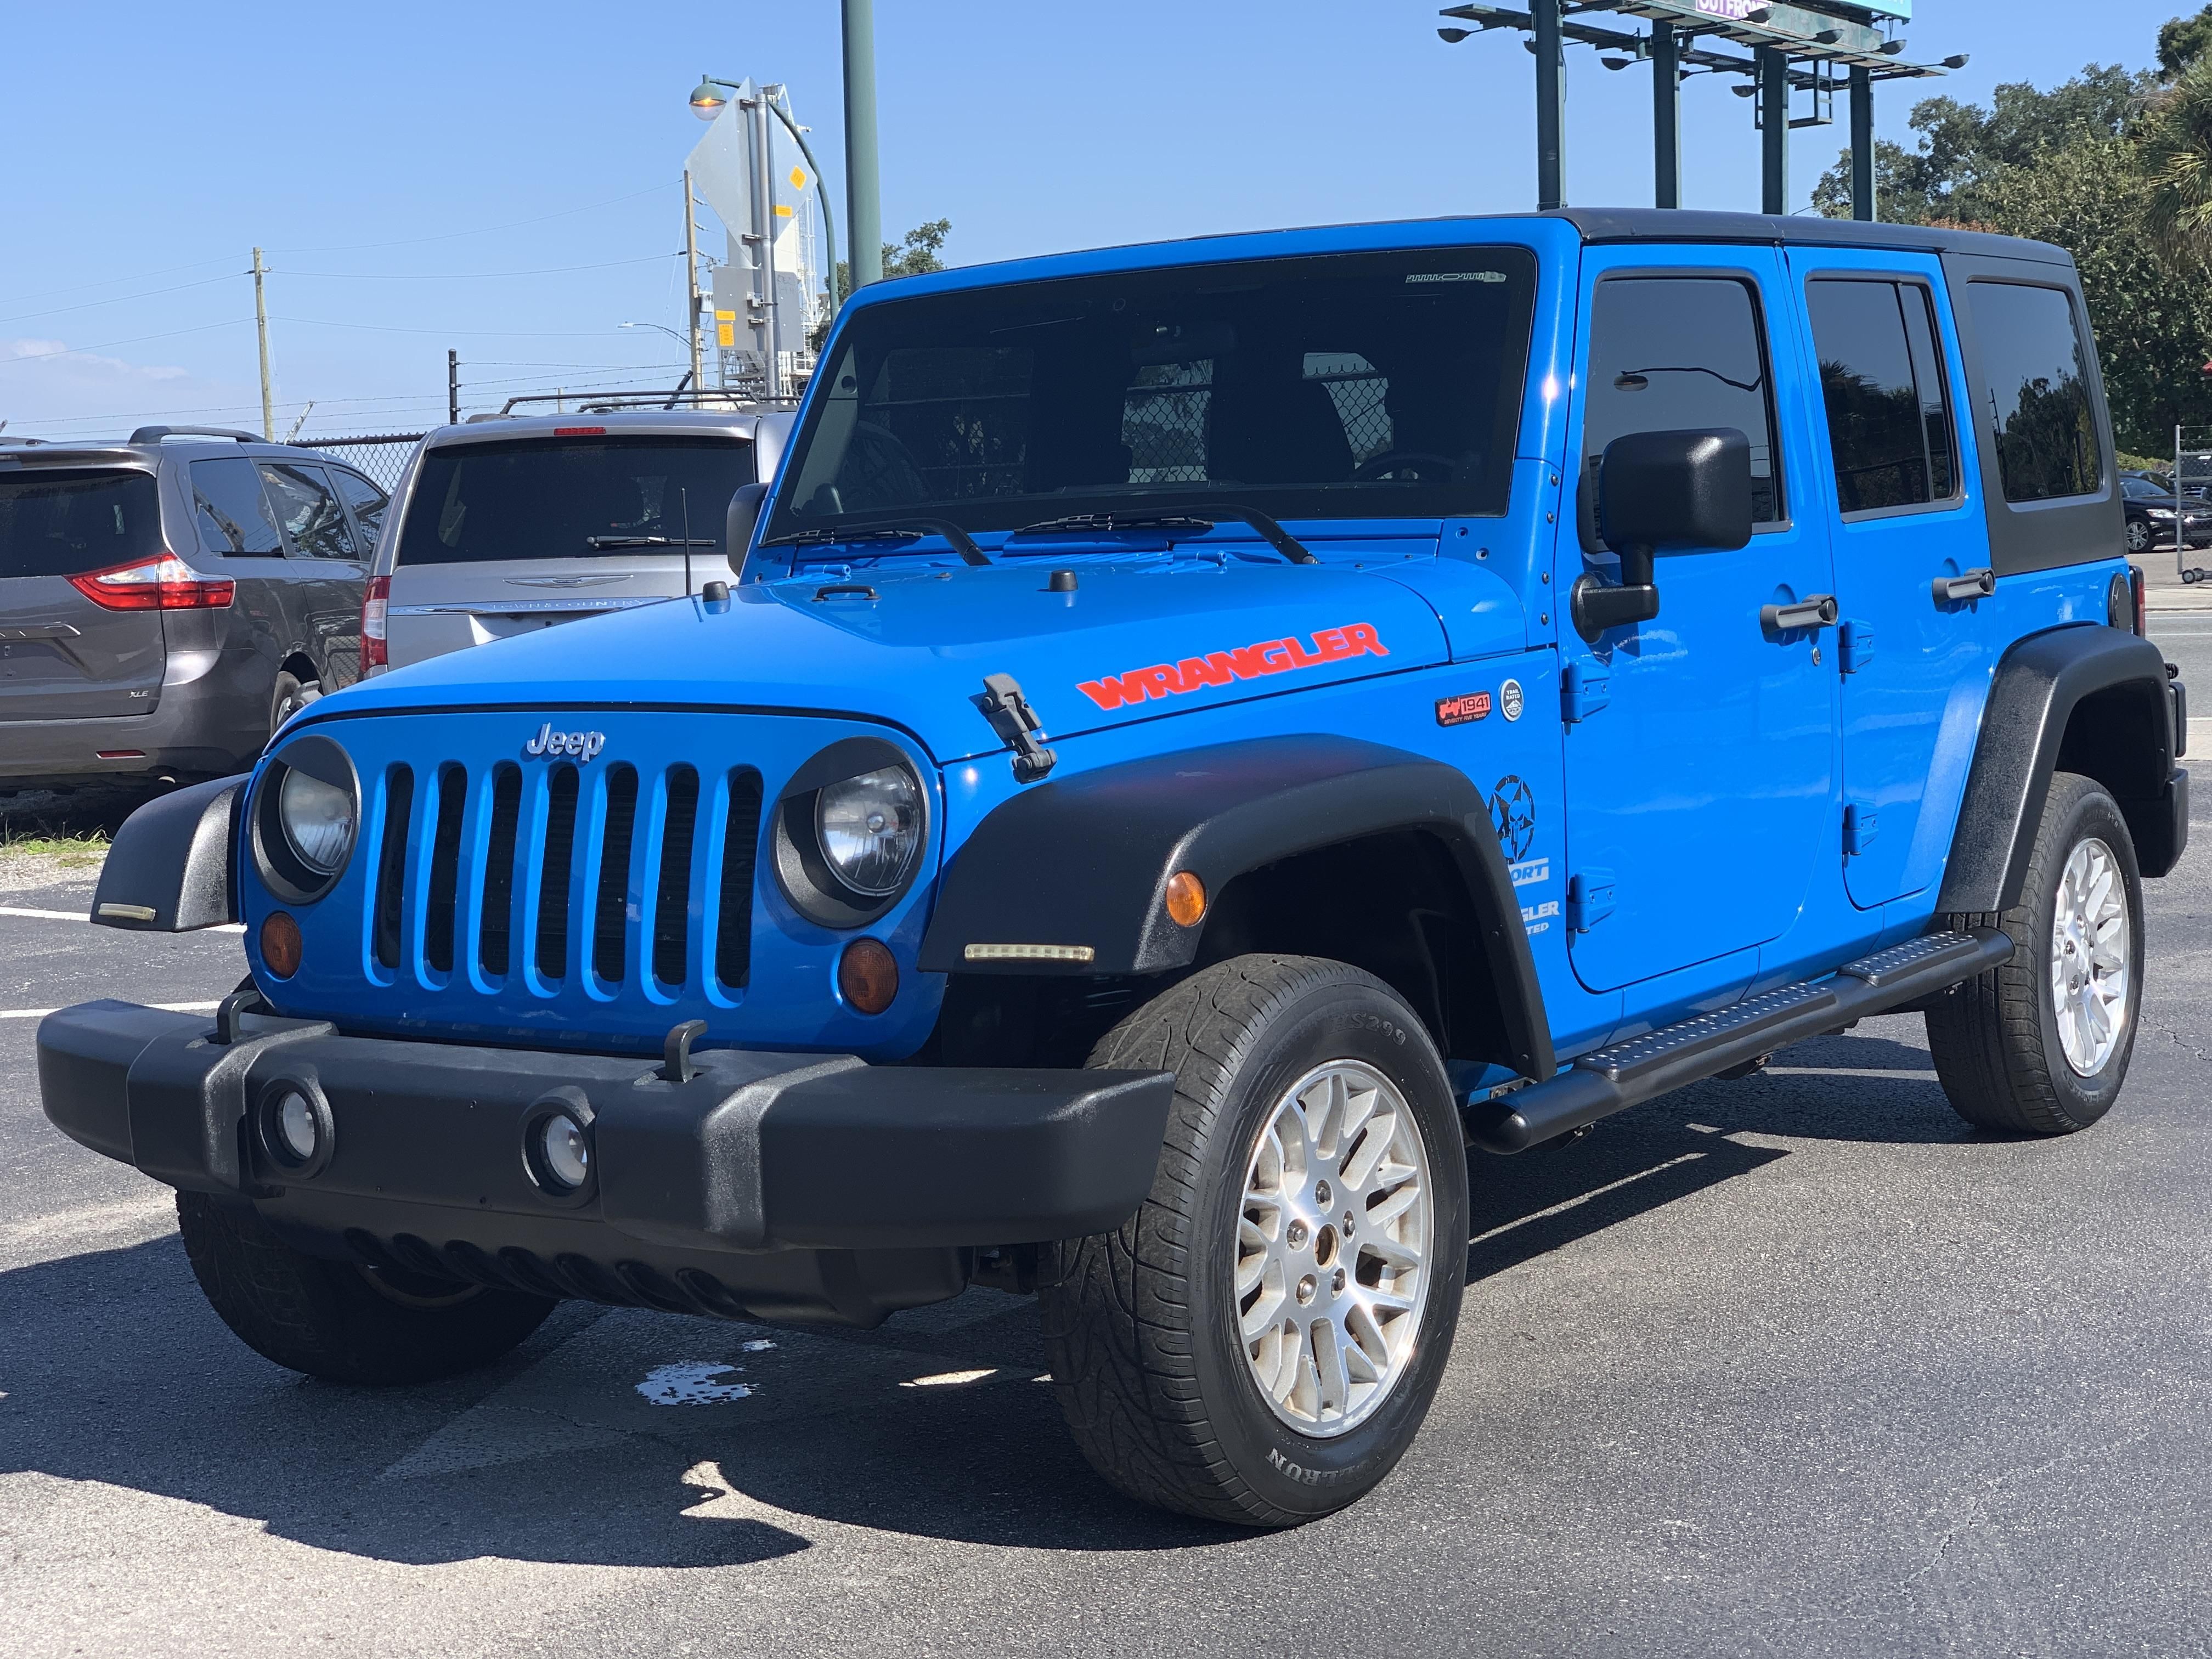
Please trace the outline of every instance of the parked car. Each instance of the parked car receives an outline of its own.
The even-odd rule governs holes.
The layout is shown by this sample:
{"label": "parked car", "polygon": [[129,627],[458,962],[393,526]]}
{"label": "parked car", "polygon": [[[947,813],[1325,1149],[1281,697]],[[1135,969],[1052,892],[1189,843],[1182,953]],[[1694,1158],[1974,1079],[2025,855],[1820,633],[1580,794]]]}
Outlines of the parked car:
{"label": "parked car", "polygon": [[2125,475],[2118,480],[2125,517],[2125,542],[2130,553],[2142,554],[2158,547],[2173,548],[2178,531],[2184,545],[2197,546],[2212,543],[2212,508],[2192,499],[2179,501],[2172,490],[2138,475]]}
{"label": "parked car", "polygon": [[[871,1323],[981,1282],[1042,1297],[1044,1370],[1092,1468],[1139,1499],[1235,1523],[1285,1526],[1343,1507],[1383,1480],[1428,1413],[1461,1326],[1472,1146],[1487,1157],[1564,1144],[1607,1115],[1881,1012],[1922,1012],[1941,1088],[1968,1124],[2010,1137],[2083,1131],[2115,1106],[2145,1004],[2142,880],[2172,868],[2189,832],[2180,688],[2140,626],[2101,383],[2076,269],[2061,248],[1962,230],[1687,211],[1572,211],[1241,235],[962,269],[862,289],[841,312],[782,469],[730,505],[743,572],[684,599],[417,665],[310,708],[253,771],[145,807],[123,828],[94,901],[100,920],[155,931],[240,920],[253,981],[213,1018],[98,1001],[49,1016],[38,1036],[46,1112],[70,1137],[173,1185],[191,1267],[230,1328],[282,1365],[351,1383],[420,1381],[490,1361],[570,1297],[714,1316]],[[1907,1231],[1942,1224],[1941,1180],[1888,1194]]]}
{"label": "parked car", "polygon": [[525,416],[441,428],[424,437],[397,483],[392,526],[378,547],[363,627],[370,675],[445,653],[683,595],[707,579],[729,575],[722,540],[727,501],[738,486],[772,476],[792,421],[789,412],[656,410]]}
{"label": "parked car", "polygon": [[284,721],[316,696],[357,679],[366,562],[380,528],[386,495],[368,479],[316,452],[224,429],[144,426],[118,444],[27,441],[0,447],[0,779],[15,787],[108,775],[185,778],[226,775],[248,764]]}

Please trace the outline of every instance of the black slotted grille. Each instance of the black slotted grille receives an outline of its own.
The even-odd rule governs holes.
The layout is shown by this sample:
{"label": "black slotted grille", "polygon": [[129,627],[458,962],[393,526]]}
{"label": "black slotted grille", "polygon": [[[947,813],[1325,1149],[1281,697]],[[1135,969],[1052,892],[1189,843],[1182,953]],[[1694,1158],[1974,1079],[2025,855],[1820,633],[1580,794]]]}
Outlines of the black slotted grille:
{"label": "black slotted grille", "polygon": [[[471,985],[486,995],[514,994],[513,975],[532,963],[528,994],[555,996],[580,966],[600,993],[631,987],[634,975],[658,997],[711,981],[737,991],[750,981],[754,882],[764,800],[761,772],[743,765],[718,778],[682,761],[646,769],[618,762],[604,771],[563,760],[542,771],[509,761],[486,763],[480,771],[459,760],[434,759],[387,767],[369,920],[373,959],[383,971],[416,975],[422,984]],[[697,961],[708,917],[714,928],[712,945]],[[701,842],[715,830],[724,838],[717,853]],[[640,919],[649,896],[650,923]]]}
{"label": "black slotted grille", "polygon": [[603,982],[619,983],[623,978],[629,914],[629,883],[638,797],[638,776],[634,768],[621,764],[610,769],[606,782],[606,808],[594,910],[592,963],[595,974]]}
{"label": "black slotted grille", "polygon": [[660,863],[655,897],[652,972],[663,985],[681,985],[686,979],[689,927],[690,883],[699,790],[698,775],[691,767],[678,765],[665,775],[665,813],[663,825]]}
{"label": "black slotted grille", "polygon": [[729,775],[717,921],[714,969],[716,979],[726,988],[743,988],[749,982],[753,883],[763,788],[760,774],[750,768],[738,768]]}

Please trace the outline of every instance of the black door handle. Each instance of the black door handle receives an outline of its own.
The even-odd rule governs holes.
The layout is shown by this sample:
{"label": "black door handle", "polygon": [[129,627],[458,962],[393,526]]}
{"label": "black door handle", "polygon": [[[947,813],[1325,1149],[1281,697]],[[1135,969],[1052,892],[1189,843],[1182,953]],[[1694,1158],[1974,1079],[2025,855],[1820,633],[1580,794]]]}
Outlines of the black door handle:
{"label": "black door handle", "polygon": [[1931,586],[1934,601],[1939,607],[1990,596],[1995,591],[1996,575],[1992,568],[1972,569],[1958,576],[1942,576],[1935,579]]}
{"label": "black door handle", "polygon": [[1761,628],[1771,635],[1832,626],[1838,617],[1838,599],[1832,594],[1816,594],[1790,605],[1768,605],[1760,610]]}

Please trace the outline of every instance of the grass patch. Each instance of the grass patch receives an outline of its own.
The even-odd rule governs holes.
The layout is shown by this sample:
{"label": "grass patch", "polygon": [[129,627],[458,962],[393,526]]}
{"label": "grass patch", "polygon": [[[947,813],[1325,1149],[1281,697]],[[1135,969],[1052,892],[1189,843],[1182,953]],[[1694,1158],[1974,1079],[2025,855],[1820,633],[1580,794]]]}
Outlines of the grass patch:
{"label": "grass patch", "polygon": [[96,869],[103,861],[109,848],[109,838],[104,832],[94,830],[76,834],[58,835],[33,832],[0,832],[0,858],[22,857],[52,860],[65,869]]}

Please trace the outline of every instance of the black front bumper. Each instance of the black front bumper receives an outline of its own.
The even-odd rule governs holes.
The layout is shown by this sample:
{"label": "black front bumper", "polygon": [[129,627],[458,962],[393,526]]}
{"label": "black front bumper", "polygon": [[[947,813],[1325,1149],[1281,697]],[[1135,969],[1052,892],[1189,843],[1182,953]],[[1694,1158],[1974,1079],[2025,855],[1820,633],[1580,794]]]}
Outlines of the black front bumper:
{"label": "black front bumper", "polygon": [[[47,1016],[37,1036],[45,1112],[71,1139],[177,1188],[247,1202],[301,1249],[528,1291],[728,1317],[812,1318],[872,1324],[890,1311],[957,1294],[977,1249],[1108,1231],[1129,1218],[1152,1186],[1173,1087],[1168,1073],[872,1066],[853,1056],[705,1049],[690,1081],[672,1084],[649,1060],[343,1036],[325,1022],[244,1016],[234,1042],[220,1042],[212,1018],[100,1000]],[[555,1098],[589,1121],[593,1177],[579,1194],[550,1196],[533,1182],[523,1154],[525,1131]],[[288,1086],[326,1102],[329,1149],[303,1173],[278,1161],[258,1125],[265,1104]]]}

